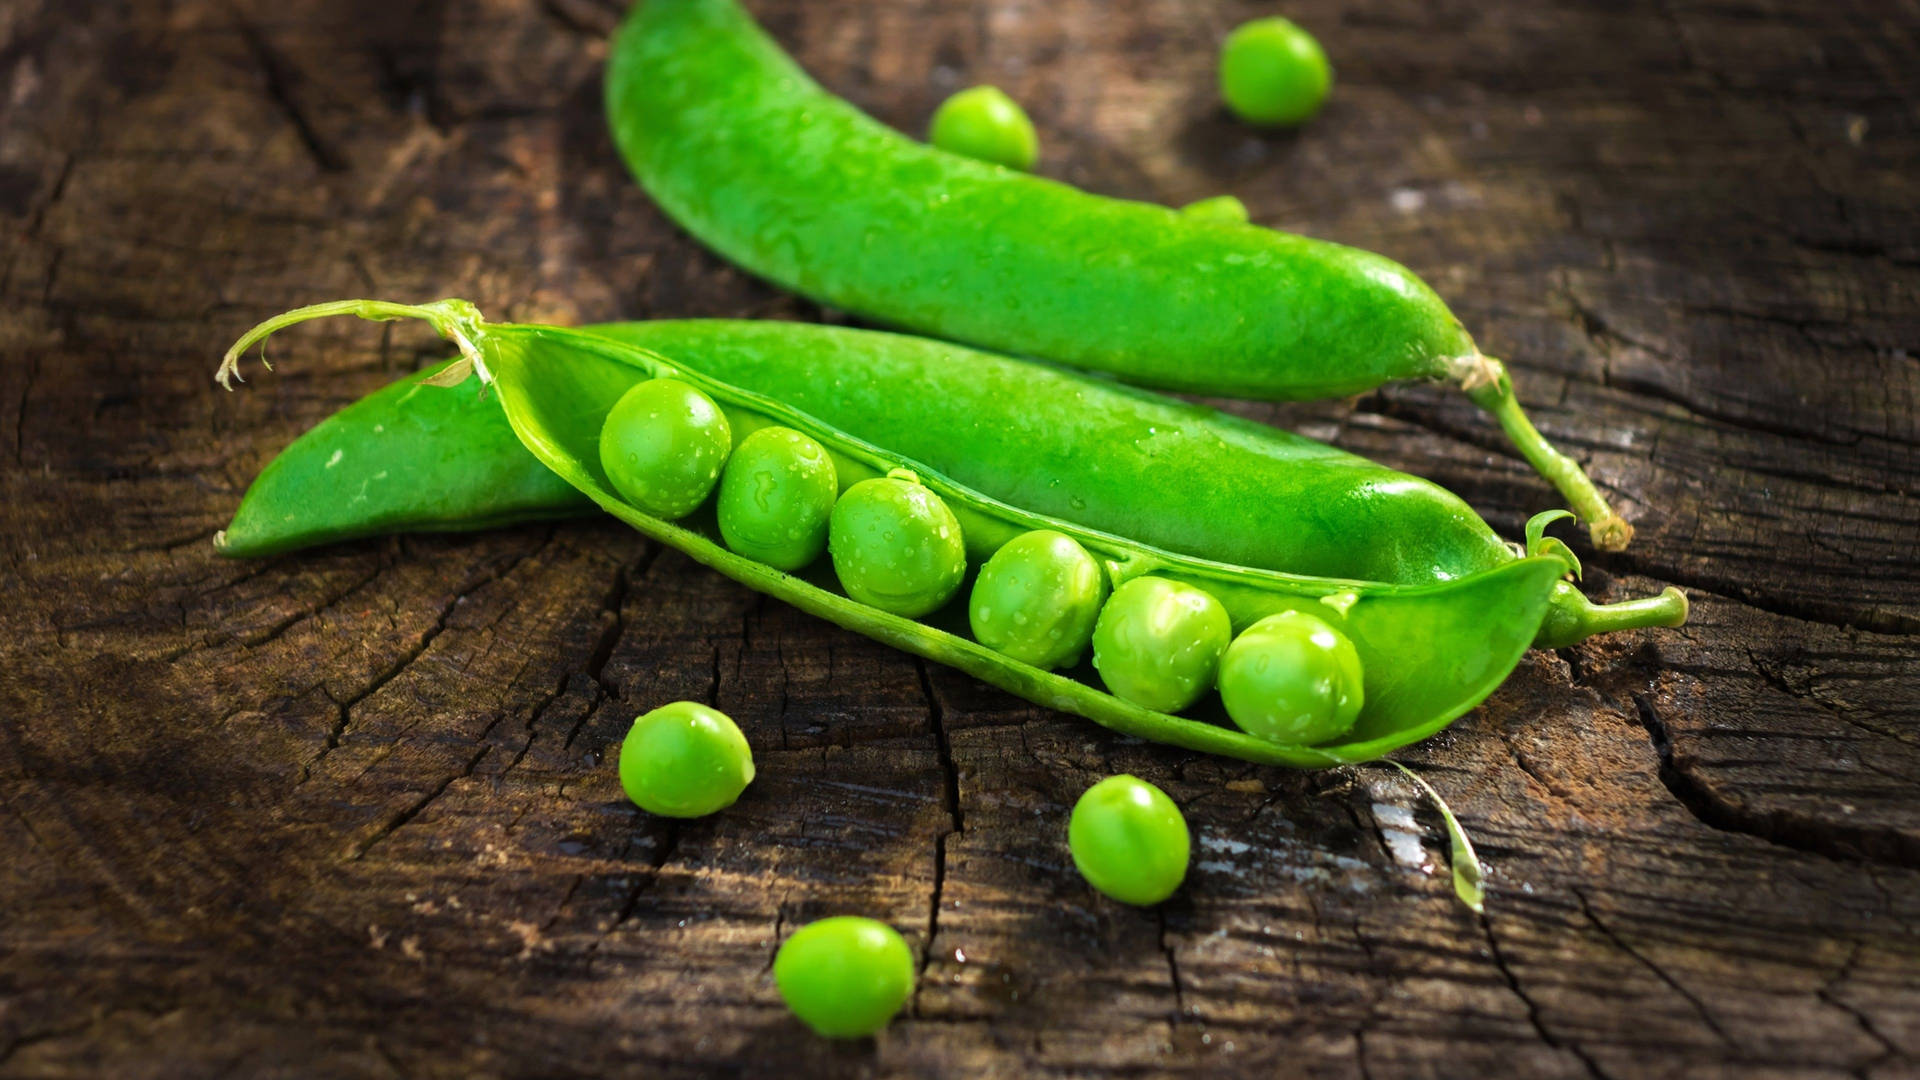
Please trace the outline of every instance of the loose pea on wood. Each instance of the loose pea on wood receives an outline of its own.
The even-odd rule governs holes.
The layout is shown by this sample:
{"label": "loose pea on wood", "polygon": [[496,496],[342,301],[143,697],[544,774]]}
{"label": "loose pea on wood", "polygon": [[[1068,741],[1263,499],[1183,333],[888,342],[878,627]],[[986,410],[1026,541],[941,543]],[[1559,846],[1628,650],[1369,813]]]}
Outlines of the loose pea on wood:
{"label": "loose pea on wood", "polygon": [[835,916],[812,922],[793,933],[778,949],[773,964],[774,982],[787,1006],[817,1034],[831,1038],[857,1038],[879,1033],[903,1007],[914,985],[915,972],[914,956],[899,933],[883,922],[858,916]]}
{"label": "loose pea on wood", "polygon": [[1069,851],[1082,876],[1099,891],[1125,903],[1141,906],[1156,904],[1170,897],[1184,880],[1190,856],[1190,832],[1178,806],[1158,787],[1130,775],[1108,777],[1087,790],[1076,803],[1070,817],[1068,835]]}
{"label": "loose pea on wood", "polygon": [[1219,66],[1219,85],[1224,100],[1235,114],[1248,122],[1266,125],[1296,125],[1308,120],[1323,107],[1332,83],[1332,70],[1324,51],[1312,35],[1286,18],[1273,16],[1247,22],[1236,29],[1223,44]]}
{"label": "loose pea on wood", "polygon": [[982,161],[1022,171],[1031,171],[1038,160],[1038,138],[1030,119],[1016,102],[995,86],[977,86],[955,93],[938,107],[931,122],[929,141],[938,148]]}
{"label": "loose pea on wood", "polygon": [[686,818],[705,816],[733,804],[756,775],[749,744],[731,717],[698,702],[680,701],[656,708],[636,719],[620,747],[618,769],[622,787],[630,799],[644,810],[664,816]]}

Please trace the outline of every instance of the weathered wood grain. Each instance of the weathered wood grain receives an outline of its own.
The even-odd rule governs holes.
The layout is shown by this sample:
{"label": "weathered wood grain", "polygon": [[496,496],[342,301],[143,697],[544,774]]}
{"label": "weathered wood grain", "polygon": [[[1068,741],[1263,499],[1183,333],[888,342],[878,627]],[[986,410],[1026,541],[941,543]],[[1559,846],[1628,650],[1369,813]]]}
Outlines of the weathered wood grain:
{"label": "weathered wood grain", "polygon": [[[279,371],[227,396],[209,381],[218,351],[255,319],[318,298],[467,296],[492,315],[560,321],[698,315],[838,318],[744,277],[677,232],[624,175],[601,128],[597,81],[615,0],[15,0],[0,19],[0,912],[0,1076],[801,1074],[1906,1077],[1920,1072],[1920,499],[1920,133],[1920,7],[1907,0],[1672,0],[1562,5],[1303,0],[1287,8],[1329,47],[1340,79],[1328,112],[1299,134],[1250,133],[1214,105],[1212,49],[1257,3],[753,1],[754,11],[826,84],[909,131],[951,90],[993,81],[1027,104],[1043,136],[1042,170],[1098,190],[1177,203],[1229,190],[1262,222],[1386,251],[1426,275],[1516,374],[1542,428],[1585,460],[1641,529],[1632,551],[1589,558],[1588,590],[1612,598],[1679,583],[1696,601],[1691,625],[1531,656],[1494,699],[1406,759],[1451,799],[1490,868],[1484,919],[1450,901],[1439,822],[1390,771],[1287,774],[1127,742],[796,614],[604,522],[372,541],[251,564],[218,560],[207,543],[265,460],[330,410],[443,352],[416,327],[322,324],[275,342]],[[1351,402],[1230,408],[1297,427],[1453,486],[1509,533],[1553,498],[1457,393],[1399,385]],[[766,972],[778,940],[801,921],[848,911],[903,929],[925,965],[909,1014],[875,1042],[825,1045],[784,1015]],[[1161,783],[1186,808],[1198,841],[1189,887],[1159,911],[1126,910],[1089,894],[1065,857],[1064,814],[1087,783],[1122,769]],[[687,824],[648,819],[623,801],[607,757],[635,712],[683,696],[729,710],[755,744],[760,778],[732,812]]]}

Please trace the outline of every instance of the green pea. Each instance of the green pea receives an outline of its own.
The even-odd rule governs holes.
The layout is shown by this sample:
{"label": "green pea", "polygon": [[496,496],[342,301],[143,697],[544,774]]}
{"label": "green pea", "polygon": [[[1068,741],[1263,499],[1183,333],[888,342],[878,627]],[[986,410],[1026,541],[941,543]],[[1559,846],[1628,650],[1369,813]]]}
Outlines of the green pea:
{"label": "green pea", "polygon": [[982,644],[1015,660],[1048,670],[1076,661],[1088,644],[1107,589],[1106,576],[1097,561],[1073,538],[1054,530],[1037,530],[1021,534],[1005,544],[983,565],[970,596],[969,617],[974,637]]}
{"label": "green pea", "polygon": [[1329,62],[1319,43],[1307,32],[1287,19],[1276,16],[1249,21],[1231,33],[1222,47],[1219,69],[1220,91],[1230,109],[1247,122],[1268,125],[1295,125],[1317,113],[1327,98],[1333,77]]}
{"label": "green pea", "polygon": [[1315,615],[1289,610],[1263,618],[1246,629],[1229,645],[1220,662],[1219,689],[1228,714],[1238,726],[1251,734],[1282,744],[1317,745],[1343,735],[1354,726],[1363,703],[1362,666],[1351,640]]}
{"label": "green pea", "polygon": [[1247,224],[1250,220],[1250,214],[1242,201],[1233,195],[1225,194],[1194,201],[1179,208],[1180,213],[1190,218],[1230,224]]}
{"label": "green pea", "polygon": [[773,426],[754,431],[735,448],[722,474],[717,505],[718,526],[729,549],[782,571],[794,571],[813,562],[825,550],[829,520],[838,490],[837,472],[830,454],[814,439],[792,428]]}
{"label": "green pea", "polygon": [[879,1033],[901,1009],[914,986],[915,970],[914,957],[902,937],[887,924],[863,917],[839,916],[818,920],[797,930],[780,947],[772,964],[776,986],[791,1011],[819,1035],[832,1038],[855,1038]]}
{"label": "green pea", "polygon": [[636,384],[615,403],[601,430],[599,444],[601,463],[612,486],[631,504],[665,521],[683,517],[702,504],[717,482],[731,446],[731,429],[725,415],[708,395],[688,383],[673,378],[656,378]]}
{"label": "green pea", "polygon": [[1032,123],[1020,106],[996,87],[983,85],[961,91],[946,99],[935,112],[930,126],[930,143],[943,150],[1021,171],[1031,171],[1038,158],[1038,138]]}
{"label": "green pea", "polygon": [[1213,685],[1219,659],[1231,638],[1230,618],[1218,600],[1198,587],[1147,575],[1119,585],[1101,611],[1092,636],[1093,663],[1111,693],[1150,709],[1173,714],[1189,706]]}
{"label": "green pea", "polygon": [[646,811],[668,817],[688,818],[705,816],[732,805],[755,775],[750,746],[733,721],[727,715],[698,702],[678,701],[655,709],[637,718],[621,746],[618,769],[623,789],[631,800]]}
{"label": "green pea", "polygon": [[851,486],[835,504],[830,517],[829,550],[836,574],[848,595],[860,603],[903,616],[918,617],[937,609],[952,596],[964,576],[966,565],[962,528],[942,498],[922,485],[912,471],[897,468],[884,477],[865,480]]}
{"label": "green pea", "polygon": [[1139,906],[1155,905],[1171,896],[1185,879],[1190,853],[1190,833],[1178,806],[1159,788],[1134,776],[1122,774],[1107,778],[1088,789],[1075,804],[1069,821],[1068,840],[1070,854],[1083,877],[1102,893],[1122,902]]}

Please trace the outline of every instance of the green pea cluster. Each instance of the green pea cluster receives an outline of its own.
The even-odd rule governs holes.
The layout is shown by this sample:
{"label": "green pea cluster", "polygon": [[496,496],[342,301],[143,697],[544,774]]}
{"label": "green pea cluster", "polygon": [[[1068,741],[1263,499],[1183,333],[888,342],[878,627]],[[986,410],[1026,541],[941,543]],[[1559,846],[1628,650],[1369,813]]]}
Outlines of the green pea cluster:
{"label": "green pea cluster", "polygon": [[[1219,599],[1197,586],[1151,574],[1132,578],[1109,592],[1107,570],[1074,537],[1050,528],[1022,533],[999,547],[979,568],[966,608],[975,640],[1012,659],[1046,671],[1076,664],[1091,644],[1093,665],[1111,694],[1148,709],[1179,714],[1217,686],[1226,712],[1242,730],[1277,743],[1312,746],[1342,736],[1355,725],[1363,700],[1361,663],[1351,640],[1314,614],[1291,609],[1262,619],[1234,637],[1231,618]],[[600,434],[601,465],[611,486],[635,506],[670,521],[692,513],[718,488],[717,529],[730,550],[782,571],[797,572],[827,553],[843,590],[858,603],[907,618],[921,618],[947,605],[967,577],[964,528],[944,499],[907,468],[860,480],[842,490],[834,456],[813,437],[787,426],[759,427],[735,445],[728,415],[705,392],[683,380],[663,376],[634,385],[611,409]]]}
{"label": "green pea cluster", "polygon": [[1227,714],[1243,730],[1276,743],[1317,746],[1345,734],[1356,724],[1363,702],[1362,667],[1352,641],[1318,616],[1301,610],[1286,610],[1257,621],[1234,638],[1228,613],[1219,600],[1200,587],[1150,575],[1131,579],[1116,589],[1100,613],[1092,634],[1093,663],[1111,694],[1159,712],[1176,713],[1193,706],[1206,691],[1217,686]]}

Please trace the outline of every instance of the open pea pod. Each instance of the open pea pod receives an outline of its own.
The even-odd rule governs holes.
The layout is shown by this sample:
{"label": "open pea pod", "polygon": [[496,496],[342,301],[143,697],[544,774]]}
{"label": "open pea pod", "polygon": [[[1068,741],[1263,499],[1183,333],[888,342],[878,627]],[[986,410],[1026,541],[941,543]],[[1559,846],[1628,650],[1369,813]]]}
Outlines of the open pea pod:
{"label": "open pea pod", "polygon": [[[229,355],[291,321],[342,312],[377,318],[423,317],[459,346],[464,357],[435,381],[449,383],[473,369],[497,395],[499,406],[522,443],[553,473],[634,528],[741,582],[848,629],[964,671],[1034,702],[1074,713],[1129,736],[1252,761],[1310,768],[1369,761],[1439,731],[1495,690],[1535,639],[1566,564],[1558,556],[1528,557],[1447,583],[1411,586],[1308,577],[1223,564],[1161,550],[994,500],[916,462],[848,435],[782,402],[732,386],[660,354],[579,331],[552,327],[485,324],[469,304],[445,301],[419,307],[363,302],[317,306],[262,325]],[[1147,573],[1195,584],[1221,599],[1237,629],[1282,610],[1307,610],[1339,627],[1353,641],[1364,667],[1366,705],[1355,727],[1335,743],[1318,746],[1280,745],[1219,725],[1142,708],[1100,690],[1090,678],[1045,671],[1008,658],[965,637],[961,601],[920,621],[892,614],[851,600],[820,565],[792,575],[735,554],[722,544],[709,511],[670,523],[640,511],[614,492],[599,464],[601,426],[615,402],[638,381],[670,375],[700,388],[725,410],[736,439],[772,423],[805,431],[833,454],[842,486],[898,468],[911,469],[952,508],[966,537],[969,565],[976,566],[1008,539],[1032,529],[1051,528],[1071,535],[1102,562],[1114,584]]]}

